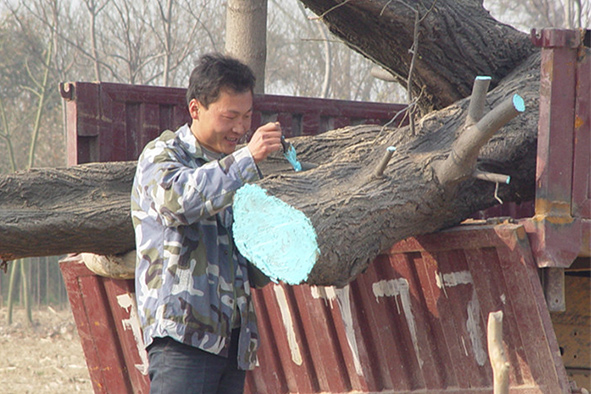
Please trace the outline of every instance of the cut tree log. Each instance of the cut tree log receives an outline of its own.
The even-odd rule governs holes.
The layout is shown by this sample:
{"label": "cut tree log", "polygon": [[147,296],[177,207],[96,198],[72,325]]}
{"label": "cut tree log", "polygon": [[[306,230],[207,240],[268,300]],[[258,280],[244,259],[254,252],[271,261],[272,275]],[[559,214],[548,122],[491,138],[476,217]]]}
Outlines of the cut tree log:
{"label": "cut tree log", "polygon": [[[467,100],[461,102],[424,119],[419,125],[419,136],[413,139],[405,129],[380,133],[375,127],[362,126],[329,132],[315,137],[303,144],[297,140],[293,141],[301,160],[322,164],[316,168],[305,172],[272,174],[256,184],[266,195],[248,188],[239,190],[234,203],[235,221],[234,236],[240,251],[269,276],[294,284],[303,281],[310,284],[343,286],[362,272],[375,257],[395,243],[412,235],[428,233],[456,224],[478,210],[495,205],[495,184],[472,177],[480,151],[479,172],[497,172],[511,177],[511,184],[500,187],[502,200],[509,201],[533,198],[536,122],[531,117],[517,118],[511,122],[481,150],[483,143],[478,125],[491,123],[487,114],[473,127],[464,128]],[[533,79],[507,82],[511,93],[500,87],[489,94],[487,100],[491,106],[502,108],[506,97],[518,91],[525,96],[528,108],[537,111],[537,82]],[[375,177],[375,168],[380,166],[384,154],[391,145],[398,149],[381,177]],[[281,200],[285,205],[272,212],[273,198]],[[265,209],[264,215],[257,214],[250,203]],[[292,209],[303,214],[310,222],[305,224],[298,214],[291,214]],[[487,139],[497,126],[483,133]],[[466,137],[477,150],[467,148]],[[453,143],[457,130],[459,146]],[[513,116],[522,110],[520,102]],[[517,72],[515,76],[536,74]],[[537,60],[532,59],[532,67],[537,67]]]}
{"label": "cut tree log", "polygon": [[[387,249],[395,242],[412,235],[427,233],[457,224],[474,212],[495,205],[494,184],[470,177],[450,191],[437,180],[434,164],[448,157],[458,130],[463,130],[469,101],[463,100],[454,105],[423,118],[417,126],[418,136],[410,136],[407,128],[392,130],[370,125],[351,127],[332,131],[313,137],[291,138],[301,161],[318,164],[317,168],[295,173],[284,159],[269,159],[261,168],[266,177],[257,184],[272,195],[302,212],[316,225],[315,229],[322,254],[306,281],[311,284],[344,285],[356,277],[379,252]],[[105,255],[126,253],[135,247],[129,212],[129,199],[135,162],[78,165],[70,168],[36,170],[0,177],[0,256],[4,261],[27,256],[50,255],[78,252],[89,252]],[[503,83],[487,95],[487,104],[493,108],[517,92],[524,98],[530,116],[520,116],[505,126],[480,150],[479,169],[488,172],[497,172],[511,176],[511,184],[500,187],[500,196],[506,201],[530,200],[533,196],[535,173],[535,147],[537,126],[539,57],[534,56]],[[381,177],[375,177],[374,172],[388,146],[396,146],[397,150]]]}
{"label": "cut tree log", "polygon": [[61,255],[67,253],[90,252],[100,254],[119,254],[133,249],[135,241],[130,212],[130,195],[136,164],[132,162],[113,162],[109,163],[97,163],[61,168],[34,169],[7,175],[0,177],[0,260],[12,260],[24,257]]}
{"label": "cut tree log", "polygon": [[[403,2],[358,0],[352,1],[302,0],[340,37],[356,50],[373,60],[404,83],[410,68],[416,18],[419,14],[419,50],[416,56],[411,88],[424,115],[417,123],[414,136],[406,127],[395,130],[372,126],[359,126],[336,130],[314,137],[299,137],[292,140],[300,161],[319,165],[302,173],[294,173],[283,159],[268,160],[261,169],[268,176],[257,185],[267,193],[303,213],[313,225],[321,254],[306,280],[309,284],[343,285],[355,278],[380,251],[409,236],[431,232],[457,224],[477,211],[495,205],[495,184],[474,177],[493,179],[499,174],[511,176],[511,184],[498,187],[499,197],[505,201],[525,201],[533,199],[535,171],[540,59],[528,36],[493,19],[477,0]],[[39,170],[0,177],[0,258],[6,260],[22,257],[82,252],[110,255],[122,254],[134,248],[133,235],[129,213],[129,194],[135,163],[108,163],[63,169]],[[448,172],[442,165],[450,155],[453,143],[467,131],[475,118],[486,113],[514,94],[523,97],[527,111],[507,124],[480,149],[476,167],[472,168],[475,155],[461,167],[465,171],[446,180]],[[491,92],[470,110],[467,98],[477,76],[490,76]],[[397,148],[380,177],[376,171],[390,146]]]}
{"label": "cut tree log", "polygon": [[121,255],[99,255],[92,253],[82,253],[72,256],[72,258],[76,259],[80,258],[89,270],[98,275],[103,277],[107,277],[115,279],[133,279],[135,276],[135,268],[137,255],[135,250],[131,251]]}

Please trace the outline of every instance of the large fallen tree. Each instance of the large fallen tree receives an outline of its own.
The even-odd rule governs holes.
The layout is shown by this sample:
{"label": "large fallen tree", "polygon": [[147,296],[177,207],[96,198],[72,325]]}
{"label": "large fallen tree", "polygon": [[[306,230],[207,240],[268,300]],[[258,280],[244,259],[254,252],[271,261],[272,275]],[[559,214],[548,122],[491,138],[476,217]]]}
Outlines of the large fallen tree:
{"label": "large fallen tree", "polygon": [[[314,232],[316,247],[310,274],[302,278],[309,284],[344,285],[362,272],[376,255],[398,241],[410,236],[434,231],[457,224],[475,212],[503,201],[521,201],[533,198],[538,110],[539,56],[527,35],[496,21],[483,9],[480,1],[333,1],[301,0],[324,20],[334,33],[410,87],[424,116],[411,127],[392,129],[375,126],[359,126],[331,131],[315,137],[300,137],[292,140],[301,161],[317,164],[315,168],[295,174],[279,159],[270,159],[261,170],[268,176],[256,185],[272,197],[303,214]],[[90,252],[103,255],[124,253],[134,248],[129,209],[129,196],[135,163],[104,163],[57,169],[41,169],[0,177],[0,258],[7,260],[28,256],[51,255],[73,252]],[[276,245],[275,254],[289,257],[290,245]],[[248,251],[256,264],[264,247]],[[475,80],[486,81],[483,88],[477,84],[472,99],[468,99]],[[510,175],[510,184],[498,184],[507,178],[489,173]],[[284,260],[268,262],[268,257],[260,264],[281,265]],[[261,233],[259,237],[273,237],[278,231]],[[524,99],[526,110],[522,109],[517,94]],[[397,147],[390,159],[389,147]],[[502,129],[483,145],[500,126]],[[489,81],[492,90],[485,96]],[[411,82],[403,81],[410,72]],[[296,237],[292,246],[301,241]]]}

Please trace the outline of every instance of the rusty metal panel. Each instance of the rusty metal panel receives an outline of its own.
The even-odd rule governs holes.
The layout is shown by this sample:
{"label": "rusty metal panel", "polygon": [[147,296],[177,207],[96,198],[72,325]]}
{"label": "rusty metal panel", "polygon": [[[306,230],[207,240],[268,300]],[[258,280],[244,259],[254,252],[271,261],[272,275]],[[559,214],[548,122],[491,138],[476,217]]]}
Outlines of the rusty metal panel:
{"label": "rusty metal panel", "polygon": [[68,118],[67,124],[68,134],[67,139],[69,155],[68,160],[69,165],[92,162],[136,160],[146,143],[155,137],[166,128],[176,128],[189,120],[185,99],[185,89],[177,88],[165,88],[107,83],[90,83],[78,82],[61,85],[62,95],[67,102]]}
{"label": "rusty metal panel", "polygon": [[482,219],[506,217],[510,217],[513,219],[518,219],[529,218],[535,215],[534,201],[526,201],[528,202],[517,203],[509,202],[494,206],[483,211],[480,211],[471,216],[474,219]]}
{"label": "rusty metal panel", "polygon": [[[92,162],[136,160],[145,145],[166,129],[175,129],[190,120],[185,97],[186,89],[104,83],[93,83],[78,82],[64,84],[60,87],[61,93],[67,103],[68,155],[68,165]],[[267,95],[258,95],[254,97],[253,130],[270,120],[279,120],[282,124],[287,137],[303,135],[314,135],[335,127],[341,127],[351,124],[384,124],[406,106],[397,104],[369,103],[351,101]]]}
{"label": "rusty metal panel", "polygon": [[590,254],[591,219],[589,214],[591,182],[590,96],[591,78],[589,39],[591,31],[582,29],[575,30],[545,29],[538,34],[532,34],[533,43],[541,47],[540,101],[536,179],[535,217],[525,224],[531,239],[533,253],[539,267],[551,267],[568,268],[577,256]]}
{"label": "rusty metal panel", "polygon": [[[587,47],[581,47],[578,54],[578,61],[576,71],[576,95],[574,129],[575,151],[574,155],[573,170],[572,215],[578,217],[591,219],[591,101],[591,48]],[[587,30],[586,35],[587,42],[591,42],[591,30]]]}
{"label": "rusty metal panel", "polygon": [[503,342],[511,367],[511,392],[531,392],[560,393],[569,392],[567,379],[525,230],[520,224],[492,226],[462,226],[445,232],[407,239],[393,246],[388,254],[379,256],[364,274],[343,289],[298,286],[270,285],[256,293],[255,300],[260,319],[262,343],[259,368],[249,373],[247,381],[248,393],[384,392],[393,393],[423,392],[454,393],[492,390],[492,372],[486,347],[487,313],[499,310],[504,312]]}
{"label": "rusty metal panel", "polygon": [[[342,289],[329,287],[270,285],[256,292],[254,298],[258,312],[262,341],[259,367],[247,375],[247,393],[379,392],[408,393],[413,391],[445,393],[489,392],[492,388],[492,373],[486,349],[486,324],[489,311],[504,311],[504,344],[511,366],[511,392],[568,392],[564,369],[525,232],[521,225],[463,226],[444,232],[407,239],[393,246],[388,254],[379,256],[357,280]],[[62,261],[62,269],[95,391],[99,393],[125,392],[148,393],[149,382],[145,372],[146,363],[133,304],[133,281],[121,281],[97,277],[78,260]]]}
{"label": "rusty metal panel", "polygon": [[133,281],[115,280],[98,276],[88,270],[82,261],[76,258],[62,260],[60,264],[71,307],[81,341],[94,391],[98,394],[119,393],[149,393],[149,380],[147,374],[148,359],[143,345],[135,301]]}
{"label": "rusty metal panel", "polygon": [[92,120],[98,113],[98,92],[97,85],[93,84],[87,84],[76,90],[76,98],[74,101],[74,84],[60,84],[60,92],[66,103],[67,119],[67,159],[68,165],[85,162],[84,159],[93,156],[93,152],[96,147],[93,143],[98,133],[96,129],[96,122]]}
{"label": "rusty metal panel", "polygon": [[577,88],[575,110],[575,152],[573,166],[573,172],[572,215],[581,219],[581,235],[582,243],[579,255],[590,257],[591,253],[591,49],[589,45],[591,41],[591,30],[586,30],[585,41],[588,45],[579,49],[579,60],[577,66]]}
{"label": "rusty metal panel", "polygon": [[[565,205],[550,206],[543,206],[553,202],[567,202],[566,209],[570,206],[572,187],[573,137],[576,83],[576,77],[575,68],[578,49],[568,46],[543,47],[542,52],[540,83],[540,103],[538,143],[536,206],[537,211],[549,209],[561,210]],[[559,30],[544,31],[543,36],[561,36],[567,34]]]}

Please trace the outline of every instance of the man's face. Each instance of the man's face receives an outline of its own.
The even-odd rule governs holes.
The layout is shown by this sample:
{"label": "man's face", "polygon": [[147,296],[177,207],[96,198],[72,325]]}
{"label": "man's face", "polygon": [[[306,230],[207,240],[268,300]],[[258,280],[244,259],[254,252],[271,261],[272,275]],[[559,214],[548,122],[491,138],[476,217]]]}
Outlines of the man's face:
{"label": "man's face", "polygon": [[252,92],[238,93],[228,89],[221,89],[218,100],[212,103],[206,108],[197,100],[193,99],[189,104],[189,108],[193,122],[190,128],[198,141],[202,146],[210,151],[227,154],[231,154],[235,149],[240,139],[250,130],[253,101]]}

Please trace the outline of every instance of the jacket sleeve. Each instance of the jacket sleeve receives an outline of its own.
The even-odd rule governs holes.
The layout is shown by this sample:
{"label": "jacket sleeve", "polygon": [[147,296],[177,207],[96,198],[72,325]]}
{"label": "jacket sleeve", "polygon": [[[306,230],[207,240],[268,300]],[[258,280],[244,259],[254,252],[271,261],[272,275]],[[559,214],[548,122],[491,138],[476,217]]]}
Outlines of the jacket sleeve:
{"label": "jacket sleeve", "polygon": [[[258,180],[259,175],[255,162],[246,146],[219,160],[208,162],[196,168],[188,166],[179,159],[172,150],[156,150],[152,154],[148,151],[143,154],[139,162],[136,182],[140,188],[139,193],[150,200],[148,211],[152,214],[157,214],[166,226],[170,227],[190,224],[212,216],[230,204],[236,191],[246,183]],[[146,204],[141,204],[146,209]]]}

